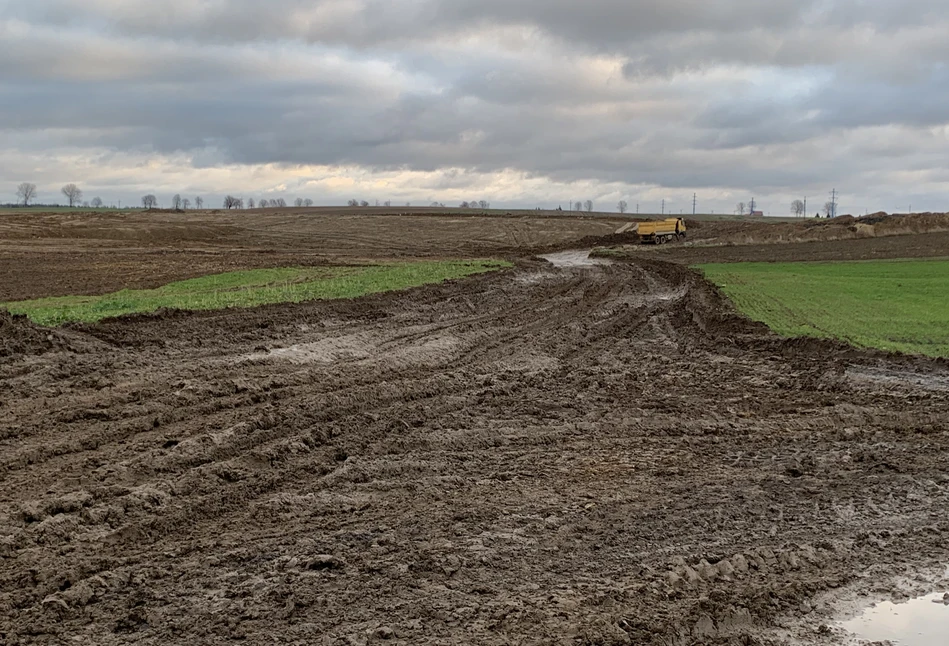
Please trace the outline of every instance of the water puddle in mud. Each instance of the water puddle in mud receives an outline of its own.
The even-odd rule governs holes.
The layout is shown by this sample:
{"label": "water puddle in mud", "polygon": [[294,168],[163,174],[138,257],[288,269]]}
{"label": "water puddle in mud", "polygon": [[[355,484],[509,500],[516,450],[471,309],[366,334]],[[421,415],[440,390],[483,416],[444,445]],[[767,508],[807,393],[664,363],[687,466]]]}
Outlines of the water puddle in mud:
{"label": "water puddle in mud", "polygon": [[611,260],[607,259],[591,257],[590,255],[591,251],[574,250],[542,255],[540,257],[548,261],[555,266],[564,268],[585,267],[608,265],[613,264]]}
{"label": "water puddle in mud", "polygon": [[862,615],[842,623],[841,627],[862,641],[875,642],[887,640],[898,646],[945,646],[949,638],[949,593],[939,593],[902,603],[882,602],[866,610]]}

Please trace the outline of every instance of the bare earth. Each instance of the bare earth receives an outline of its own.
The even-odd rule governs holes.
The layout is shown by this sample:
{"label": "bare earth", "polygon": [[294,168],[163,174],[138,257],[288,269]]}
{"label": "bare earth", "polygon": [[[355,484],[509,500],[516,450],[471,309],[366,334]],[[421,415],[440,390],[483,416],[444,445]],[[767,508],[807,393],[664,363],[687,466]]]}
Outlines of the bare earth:
{"label": "bare earth", "polygon": [[[827,628],[844,597],[930,590],[949,558],[949,369],[944,362],[859,351],[829,342],[778,339],[762,327],[739,317],[708,283],[681,265],[642,258],[610,265],[558,267],[531,257],[529,245],[514,270],[405,292],[342,302],[269,307],[243,311],[129,317],[57,332],[0,315],[0,644],[215,644],[241,640],[250,644],[836,644],[843,638]],[[566,234],[533,221],[538,248],[590,236],[585,226]],[[17,242],[0,243],[0,257],[64,257]],[[34,271],[37,293],[72,282]]]}

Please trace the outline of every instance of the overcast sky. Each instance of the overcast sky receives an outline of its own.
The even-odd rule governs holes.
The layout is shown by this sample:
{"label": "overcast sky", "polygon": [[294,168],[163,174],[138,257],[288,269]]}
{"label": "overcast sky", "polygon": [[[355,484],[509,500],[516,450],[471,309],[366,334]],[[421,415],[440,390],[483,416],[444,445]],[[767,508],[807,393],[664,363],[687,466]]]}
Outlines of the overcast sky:
{"label": "overcast sky", "polygon": [[734,211],[736,203],[756,196],[765,212],[787,214],[791,200],[806,195],[812,215],[837,187],[843,212],[949,209],[949,8],[942,0],[288,0],[0,0],[0,187],[11,202],[18,182],[35,182],[41,201],[61,200],[59,186],[74,181],[91,197],[128,204],[154,192],[166,207],[176,191],[216,206],[226,192],[249,197],[311,197],[318,204],[340,204],[351,198],[418,204],[485,199],[500,207],[554,207],[567,201],[593,199],[599,209],[613,210],[621,198],[645,212],[656,211],[664,198],[670,211],[691,210],[692,192],[698,192],[700,211]]}

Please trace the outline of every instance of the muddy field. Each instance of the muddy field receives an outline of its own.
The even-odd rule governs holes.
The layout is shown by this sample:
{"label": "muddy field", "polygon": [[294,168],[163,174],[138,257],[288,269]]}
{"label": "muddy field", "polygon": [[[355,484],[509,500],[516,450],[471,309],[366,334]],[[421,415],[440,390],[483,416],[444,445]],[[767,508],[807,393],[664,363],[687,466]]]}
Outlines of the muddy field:
{"label": "muddy field", "polygon": [[0,215],[0,302],[45,296],[106,293],[124,288],[153,288],[172,281],[233,269],[297,265],[303,266],[417,258],[505,257],[563,246],[613,233],[624,221],[606,216],[481,216],[460,212],[447,215],[414,212],[402,215],[397,212],[378,214],[321,209],[289,209],[282,211],[201,212],[57,213],[14,212]]}
{"label": "muddy field", "polygon": [[[340,235],[331,254],[310,229],[288,236],[235,232],[144,244],[141,231],[129,242],[99,237],[0,237],[0,259],[7,298],[147,285],[224,268],[439,254],[507,255],[518,260],[512,271],[354,301],[211,313],[165,313],[52,331],[0,313],[0,644],[185,644],[241,641],[251,644],[838,644],[834,620],[869,600],[934,591],[949,559],[949,370],[945,362],[858,351],[831,342],[778,339],[759,325],[740,318],[708,283],[678,263],[713,259],[688,254],[732,254],[742,247],[664,247],[613,264],[585,265],[579,253],[563,268],[532,256],[538,250],[579,244],[613,229],[611,219],[493,218],[490,230],[472,237],[464,227],[486,224],[431,221],[445,236],[424,242],[421,229],[387,244]],[[933,250],[932,236],[772,245],[774,253],[822,256],[825,243],[847,258]]]}
{"label": "muddy field", "polygon": [[352,302],[271,307],[250,311],[132,318],[58,332],[35,329],[20,319],[1,319],[6,346],[0,366],[0,642],[10,644],[318,643],[323,644],[759,644],[838,643],[829,623],[843,594],[888,595],[898,588],[927,592],[932,573],[949,561],[949,373],[944,364],[848,350],[828,342],[779,340],[757,325],[736,317],[710,286],[679,265],[647,261],[565,269],[527,259],[510,272]]}

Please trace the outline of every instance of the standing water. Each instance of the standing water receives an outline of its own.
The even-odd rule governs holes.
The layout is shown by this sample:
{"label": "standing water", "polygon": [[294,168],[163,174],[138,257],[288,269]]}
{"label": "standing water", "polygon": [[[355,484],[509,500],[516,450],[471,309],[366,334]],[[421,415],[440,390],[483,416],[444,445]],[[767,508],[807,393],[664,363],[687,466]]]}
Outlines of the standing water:
{"label": "standing water", "polygon": [[872,641],[888,640],[899,646],[946,646],[949,642],[949,593],[917,598],[905,603],[884,602],[866,610],[863,614],[842,624],[842,628],[855,635],[858,639]]}
{"label": "standing water", "polygon": [[575,250],[542,255],[540,257],[548,261],[555,266],[560,267],[581,267],[599,265],[608,265],[613,263],[607,259],[591,257],[590,251],[585,251]]}

